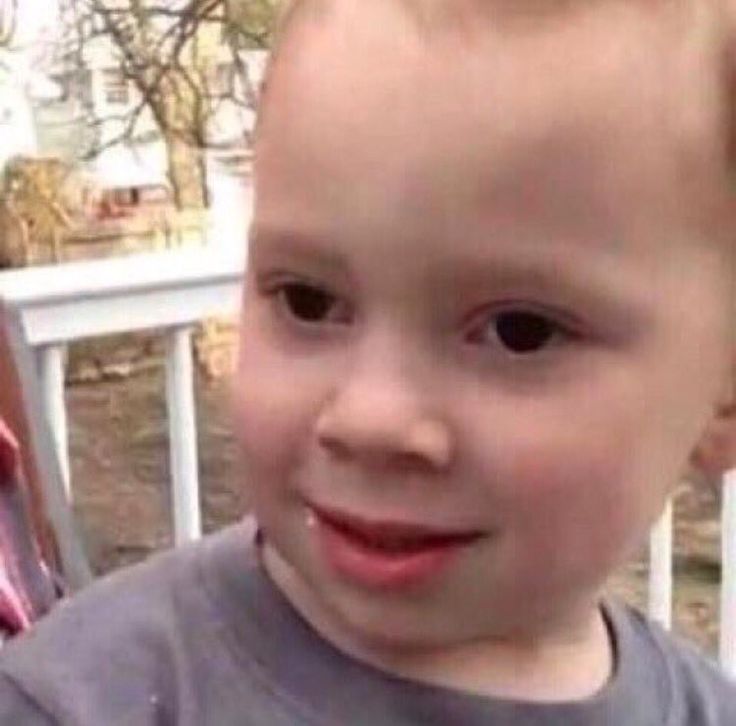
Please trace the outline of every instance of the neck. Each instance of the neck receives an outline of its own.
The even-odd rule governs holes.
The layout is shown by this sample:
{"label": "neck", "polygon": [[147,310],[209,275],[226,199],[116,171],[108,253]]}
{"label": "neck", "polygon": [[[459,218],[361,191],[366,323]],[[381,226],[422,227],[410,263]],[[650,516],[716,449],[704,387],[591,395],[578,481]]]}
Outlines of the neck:
{"label": "neck", "polygon": [[441,687],[448,687],[484,696],[534,702],[555,702],[584,700],[593,696],[608,682],[613,670],[613,654],[607,627],[599,608],[593,608],[588,619],[573,632],[550,633],[521,641],[517,640],[494,638],[481,639],[431,653],[417,659],[393,658],[383,662],[393,673]]}
{"label": "neck", "polygon": [[526,637],[500,638],[484,638],[452,645],[428,648],[409,648],[393,646],[362,637],[341,620],[279,555],[266,543],[263,552],[263,564],[272,580],[302,617],[325,639],[345,654],[385,672],[427,684],[483,696],[535,702],[557,702],[583,700],[596,694],[611,677],[615,660],[607,625],[597,602],[592,603],[574,623]]}

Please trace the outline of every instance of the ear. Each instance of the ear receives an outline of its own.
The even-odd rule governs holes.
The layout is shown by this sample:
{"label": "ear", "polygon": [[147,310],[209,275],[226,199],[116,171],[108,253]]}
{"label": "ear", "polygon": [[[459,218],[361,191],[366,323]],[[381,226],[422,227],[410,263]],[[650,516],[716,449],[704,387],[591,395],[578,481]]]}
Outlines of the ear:
{"label": "ear", "polygon": [[[731,369],[723,396],[715,406],[713,416],[692,453],[689,460],[692,471],[698,478],[704,478],[713,485],[720,484],[725,472],[736,468],[736,355],[733,355]],[[727,126],[727,151],[730,168],[736,171],[736,0],[723,0],[722,7],[724,14],[722,19],[726,37],[724,59]]]}
{"label": "ear", "polygon": [[715,484],[721,480],[724,473],[736,468],[736,393],[734,389],[735,371],[731,378],[727,392],[715,406],[713,415],[702,434],[690,457],[690,464],[695,474],[705,478],[710,483]]}

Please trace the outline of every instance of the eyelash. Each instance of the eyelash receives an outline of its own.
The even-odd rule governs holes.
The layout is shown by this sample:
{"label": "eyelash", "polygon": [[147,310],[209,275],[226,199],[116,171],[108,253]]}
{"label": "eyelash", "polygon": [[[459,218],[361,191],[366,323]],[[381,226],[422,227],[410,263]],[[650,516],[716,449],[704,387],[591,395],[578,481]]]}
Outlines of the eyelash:
{"label": "eyelash", "polygon": [[[339,301],[338,297],[318,286],[308,282],[298,281],[287,281],[275,285],[266,293],[277,300],[281,312],[300,325],[311,327],[324,324],[349,324],[352,320],[352,311],[343,309],[337,320],[327,321],[323,320],[319,314],[320,310],[327,312],[324,307]],[[295,309],[296,299],[297,294],[302,294],[302,310],[304,314],[300,316]],[[309,310],[315,311],[315,305],[317,316],[310,314]]]}
{"label": "eyelash", "polygon": [[562,322],[558,317],[548,312],[538,310],[522,303],[507,303],[503,308],[491,313],[486,312],[481,319],[481,324],[472,327],[467,337],[468,342],[478,345],[487,345],[494,342],[502,346],[506,354],[515,357],[523,357],[546,352],[553,342],[561,343],[569,342],[578,337],[570,324]]}
{"label": "eyelash", "polygon": [[[516,304],[508,303],[504,309],[491,314],[486,313],[481,320],[481,324],[471,328],[465,339],[471,344],[485,346],[494,340],[503,347],[505,353],[514,357],[524,357],[544,352],[553,339],[568,341],[576,337],[571,326],[555,319],[553,315],[532,308],[521,303]],[[353,315],[349,307],[338,312],[337,320],[324,320],[323,316],[329,312],[330,305],[341,302],[338,297],[318,286],[308,282],[289,281],[273,286],[268,294],[277,300],[283,314],[301,326],[314,327],[324,325],[346,325],[352,323]]]}

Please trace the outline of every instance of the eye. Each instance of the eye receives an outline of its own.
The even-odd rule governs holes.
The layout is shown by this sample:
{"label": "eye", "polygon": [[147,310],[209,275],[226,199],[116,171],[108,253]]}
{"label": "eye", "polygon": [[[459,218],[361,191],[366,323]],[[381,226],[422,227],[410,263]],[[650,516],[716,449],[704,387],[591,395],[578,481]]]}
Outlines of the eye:
{"label": "eye", "polygon": [[277,296],[290,316],[301,322],[314,324],[324,322],[346,322],[349,316],[345,306],[338,298],[325,290],[312,284],[300,282],[290,282],[282,284],[276,292]]}
{"label": "eye", "polygon": [[496,315],[494,321],[496,334],[501,343],[510,351],[517,354],[536,352],[546,346],[558,330],[558,326],[551,320],[535,313],[522,311],[512,311]]}
{"label": "eye", "polygon": [[558,335],[565,335],[566,331],[561,325],[546,315],[532,311],[524,310],[509,310],[494,314],[490,319],[486,318],[483,325],[471,334],[471,341],[475,343],[499,344],[513,355],[527,355],[539,352],[549,345]]}

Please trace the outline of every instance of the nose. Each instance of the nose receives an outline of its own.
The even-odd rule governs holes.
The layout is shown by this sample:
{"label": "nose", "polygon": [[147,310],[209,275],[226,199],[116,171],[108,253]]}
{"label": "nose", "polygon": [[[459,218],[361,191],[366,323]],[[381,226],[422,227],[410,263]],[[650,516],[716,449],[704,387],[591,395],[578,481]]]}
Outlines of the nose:
{"label": "nose", "polygon": [[365,366],[354,371],[323,405],[316,422],[316,434],[319,445],[336,458],[358,460],[382,466],[442,470],[450,464],[452,457],[452,440],[450,428],[440,415],[430,409],[416,381],[408,380],[409,376],[402,376],[384,363],[379,362],[369,369]]}

